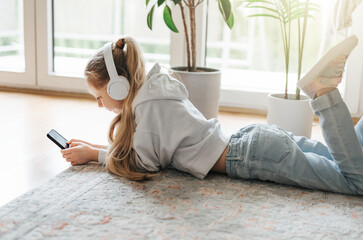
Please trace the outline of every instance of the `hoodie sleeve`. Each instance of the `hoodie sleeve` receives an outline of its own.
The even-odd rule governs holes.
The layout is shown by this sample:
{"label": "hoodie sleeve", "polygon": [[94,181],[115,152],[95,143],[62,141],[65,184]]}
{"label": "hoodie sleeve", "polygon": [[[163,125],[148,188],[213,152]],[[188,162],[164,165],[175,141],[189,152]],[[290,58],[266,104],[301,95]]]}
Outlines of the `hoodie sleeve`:
{"label": "hoodie sleeve", "polygon": [[104,165],[106,164],[106,160],[108,151],[105,149],[100,149],[98,155],[98,161],[100,164]]}
{"label": "hoodie sleeve", "polygon": [[154,134],[149,132],[137,131],[134,137],[139,140],[135,141],[134,140],[134,144],[133,148],[137,150],[136,153],[136,162],[135,160],[136,165],[139,170],[144,171],[155,172],[160,170],[160,166],[159,157],[156,149],[154,149],[161,145],[160,144],[159,138],[158,136]]}
{"label": "hoodie sleeve", "polygon": [[105,165],[106,164],[107,156],[109,149],[110,149],[110,145],[107,145],[107,149],[99,149],[98,158],[98,162],[103,165]]}

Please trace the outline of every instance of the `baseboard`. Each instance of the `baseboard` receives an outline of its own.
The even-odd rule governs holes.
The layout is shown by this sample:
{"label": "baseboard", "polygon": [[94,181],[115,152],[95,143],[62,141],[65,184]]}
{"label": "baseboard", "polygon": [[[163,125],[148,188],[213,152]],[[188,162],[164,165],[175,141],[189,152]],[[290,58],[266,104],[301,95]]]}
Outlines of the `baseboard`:
{"label": "baseboard", "polygon": [[253,109],[242,108],[236,107],[220,106],[219,108],[219,112],[234,113],[250,114],[255,115],[259,115],[266,116],[266,112],[261,110]]}

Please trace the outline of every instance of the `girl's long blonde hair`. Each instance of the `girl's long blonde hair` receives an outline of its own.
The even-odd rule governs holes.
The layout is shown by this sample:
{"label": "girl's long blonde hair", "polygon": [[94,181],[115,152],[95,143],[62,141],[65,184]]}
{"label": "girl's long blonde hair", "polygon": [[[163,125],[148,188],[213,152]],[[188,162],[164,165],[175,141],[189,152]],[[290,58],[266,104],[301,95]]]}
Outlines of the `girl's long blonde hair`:
{"label": "girl's long blonde hair", "polygon": [[[138,172],[134,160],[135,156],[135,152],[132,147],[134,134],[136,127],[134,116],[132,112],[132,103],[138,91],[142,85],[146,76],[144,62],[141,51],[135,40],[129,37],[118,39],[112,48],[112,54],[118,75],[124,76],[129,80],[130,86],[130,90],[128,96],[123,100],[121,113],[114,118],[111,124],[108,136],[108,139],[111,145],[107,155],[106,168],[113,174],[133,180],[143,180],[151,178],[155,174],[144,173]],[[103,54],[103,49],[100,49],[89,61],[85,69],[85,75],[89,85],[97,89],[105,88],[110,79],[107,71]]]}

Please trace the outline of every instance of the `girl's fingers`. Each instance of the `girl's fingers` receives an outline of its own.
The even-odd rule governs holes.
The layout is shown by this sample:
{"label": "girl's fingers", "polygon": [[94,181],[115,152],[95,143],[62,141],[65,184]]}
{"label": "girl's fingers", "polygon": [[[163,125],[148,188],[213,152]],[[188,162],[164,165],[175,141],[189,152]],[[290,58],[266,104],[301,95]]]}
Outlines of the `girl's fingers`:
{"label": "girl's fingers", "polygon": [[71,163],[72,166],[74,166],[78,164],[70,157],[72,152],[71,149],[64,149],[66,150],[61,150],[62,155],[63,159],[64,157],[66,161],[67,162]]}
{"label": "girl's fingers", "polygon": [[73,152],[69,151],[68,150],[68,149],[64,150],[61,150],[61,153],[63,158],[67,158],[67,156],[68,156]]}
{"label": "girl's fingers", "polygon": [[75,142],[82,143],[89,145],[91,144],[83,140],[77,139],[72,139],[70,140],[66,143],[70,144]]}
{"label": "girl's fingers", "polygon": [[72,142],[70,145],[70,147],[74,147],[79,145],[82,143],[80,142]]}
{"label": "girl's fingers", "polygon": [[82,140],[76,139],[72,139],[70,140],[66,143],[71,144],[75,142],[84,142]]}
{"label": "girl's fingers", "polygon": [[70,149],[65,149],[67,150],[61,150],[62,157],[66,159],[67,162],[70,162],[71,161],[72,151],[67,151]]}

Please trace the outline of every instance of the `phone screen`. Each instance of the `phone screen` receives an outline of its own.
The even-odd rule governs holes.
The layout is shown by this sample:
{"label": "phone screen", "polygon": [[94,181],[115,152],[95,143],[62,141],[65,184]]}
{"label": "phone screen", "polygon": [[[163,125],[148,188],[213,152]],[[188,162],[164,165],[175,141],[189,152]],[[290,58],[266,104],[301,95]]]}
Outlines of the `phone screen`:
{"label": "phone screen", "polygon": [[69,147],[68,141],[61,135],[56,131],[53,128],[47,135],[47,137],[60,147],[60,148],[65,149]]}

